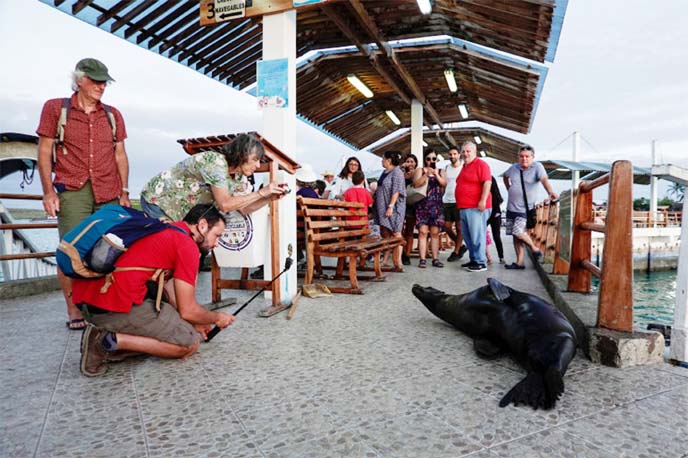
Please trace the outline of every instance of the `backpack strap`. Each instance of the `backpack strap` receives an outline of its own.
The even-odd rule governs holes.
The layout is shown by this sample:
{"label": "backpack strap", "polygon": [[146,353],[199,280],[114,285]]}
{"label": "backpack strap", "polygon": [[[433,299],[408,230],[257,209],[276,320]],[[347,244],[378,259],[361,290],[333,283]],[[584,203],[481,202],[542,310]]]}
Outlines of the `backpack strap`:
{"label": "backpack strap", "polygon": [[[56,152],[58,147],[62,149],[63,156],[68,154],[68,153],[64,145],[64,137],[65,127],[67,123],[68,115],[71,105],[71,98],[63,98],[62,101],[60,113],[56,130],[55,141],[53,145],[53,163],[56,162]],[[115,117],[111,106],[102,104],[106,113],[106,116],[111,127],[112,132],[113,146],[117,141],[117,131]]]}
{"label": "backpack strap", "polygon": [[158,285],[155,306],[157,312],[160,313],[162,295],[163,293],[165,278],[171,271],[162,268],[140,267],[117,267],[113,272],[106,275],[105,282],[99,291],[102,294],[106,293],[109,288],[115,281],[114,272],[131,271],[149,271],[154,272],[150,279],[153,281],[157,281]]}

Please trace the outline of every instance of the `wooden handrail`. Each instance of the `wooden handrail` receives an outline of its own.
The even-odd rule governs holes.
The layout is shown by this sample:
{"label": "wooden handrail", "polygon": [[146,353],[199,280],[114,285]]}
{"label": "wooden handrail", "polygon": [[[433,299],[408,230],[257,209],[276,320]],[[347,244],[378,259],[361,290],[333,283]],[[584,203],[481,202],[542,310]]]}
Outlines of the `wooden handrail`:
{"label": "wooden handrail", "polygon": [[4,193],[0,193],[0,199],[7,199],[30,200],[42,200],[43,196],[42,195],[28,194],[20,194]]}
{"label": "wooden handrail", "polygon": [[0,224],[0,230],[28,229],[45,229],[56,228],[58,227],[57,223],[9,223],[5,224]]}
{"label": "wooden handrail", "polygon": [[39,252],[37,253],[25,253],[5,255],[0,255],[0,261],[16,260],[23,259],[35,259],[51,257],[55,257],[55,252]]}
{"label": "wooden handrail", "polygon": [[[614,330],[631,332],[633,327],[632,268],[632,164],[628,161],[616,161],[612,166],[611,172],[593,181],[580,183],[576,198],[576,202],[568,286],[568,291],[588,293],[591,288],[591,273],[600,277],[597,325]],[[608,209],[606,219],[614,224],[605,225],[594,222],[592,207],[592,189],[609,183]],[[593,230],[606,233],[601,270],[591,262],[591,234]]]}

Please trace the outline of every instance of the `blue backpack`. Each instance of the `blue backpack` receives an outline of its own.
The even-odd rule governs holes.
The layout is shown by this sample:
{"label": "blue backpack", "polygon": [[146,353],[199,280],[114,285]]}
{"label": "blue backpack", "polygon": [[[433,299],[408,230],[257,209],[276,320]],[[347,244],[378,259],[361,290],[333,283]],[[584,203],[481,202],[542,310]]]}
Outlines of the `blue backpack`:
{"label": "blue backpack", "polygon": [[[141,238],[168,228],[172,228],[184,233],[182,229],[165,223],[157,219],[149,217],[142,211],[118,205],[110,204],[105,206],[86,218],[63,237],[56,251],[56,256],[58,267],[66,276],[74,278],[95,278],[102,277],[114,271],[117,258],[129,248],[133,243]],[[159,269],[149,268],[128,267],[121,270],[149,270],[153,272]]]}

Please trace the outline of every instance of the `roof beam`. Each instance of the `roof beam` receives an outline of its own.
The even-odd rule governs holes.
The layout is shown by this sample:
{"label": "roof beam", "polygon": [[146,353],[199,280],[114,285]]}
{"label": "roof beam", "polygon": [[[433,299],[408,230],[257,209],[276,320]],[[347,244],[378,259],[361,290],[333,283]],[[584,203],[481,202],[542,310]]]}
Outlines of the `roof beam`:
{"label": "roof beam", "polygon": [[428,101],[426,97],[411,75],[397,58],[394,50],[383,38],[381,33],[367,12],[365,8],[359,0],[349,0],[356,19],[364,28],[378,47],[379,50],[384,53],[400,77],[411,91],[413,95],[422,105],[433,121],[441,127],[444,127],[441,119],[436,111]]}

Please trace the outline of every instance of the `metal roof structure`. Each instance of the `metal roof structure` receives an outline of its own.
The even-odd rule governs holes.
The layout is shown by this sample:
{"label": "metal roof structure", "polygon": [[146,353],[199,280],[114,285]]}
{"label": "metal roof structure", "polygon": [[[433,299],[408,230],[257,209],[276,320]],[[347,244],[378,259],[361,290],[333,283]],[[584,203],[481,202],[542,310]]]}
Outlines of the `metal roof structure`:
{"label": "metal roof structure", "polygon": [[[460,146],[465,141],[477,142],[477,136],[481,143],[477,145],[479,152],[484,150],[485,156],[509,163],[517,162],[519,148],[524,144],[481,127],[451,127],[441,130],[423,130],[423,139],[428,148],[442,154],[453,145]],[[372,153],[381,156],[386,150],[397,150],[405,154],[410,152],[411,132],[408,130],[403,133],[371,148]],[[451,138],[451,144],[446,141],[447,136]]]}
{"label": "metal roof structure", "polygon": [[[611,171],[612,164],[608,163],[586,162],[578,162],[559,160],[550,160],[546,161],[542,161],[549,178],[556,180],[571,180],[573,171],[579,171],[582,180],[593,180],[602,175]],[[650,184],[651,170],[648,168],[633,166],[633,182],[636,184]]]}
{"label": "metal roof structure", "polygon": [[0,180],[16,172],[21,172],[33,176],[34,170],[37,162],[38,140],[38,136],[15,133],[0,133]]}
{"label": "metal roof structure", "polygon": [[[492,0],[434,0],[431,14],[421,15],[415,0],[328,0],[297,9],[297,53],[300,57],[315,51],[297,69],[297,112],[303,120],[356,148],[363,148],[401,127],[409,127],[411,99],[419,100],[423,107],[425,126],[443,128],[446,123],[458,121],[480,121],[524,133],[530,129],[548,68],[539,64],[554,59],[568,0],[512,0],[505,3]],[[172,2],[161,0],[40,0],[66,13],[158,54],[162,55],[236,89],[250,88],[256,81],[256,62],[262,58],[262,17],[241,18],[211,26],[199,26],[199,0]],[[374,96],[367,100],[345,80],[353,72],[373,90]],[[454,94],[448,90],[443,74],[447,68],[454,71],[459,88]],[[394,111],[402,123],[397,127],[385,114],[386,110]],[[462,120],[457,107],[459,103],[467,105],[469,116]],[[270,2],[266,0],[253,0],[253,4]],[[416,41],[433,37],[432,41]]]}

